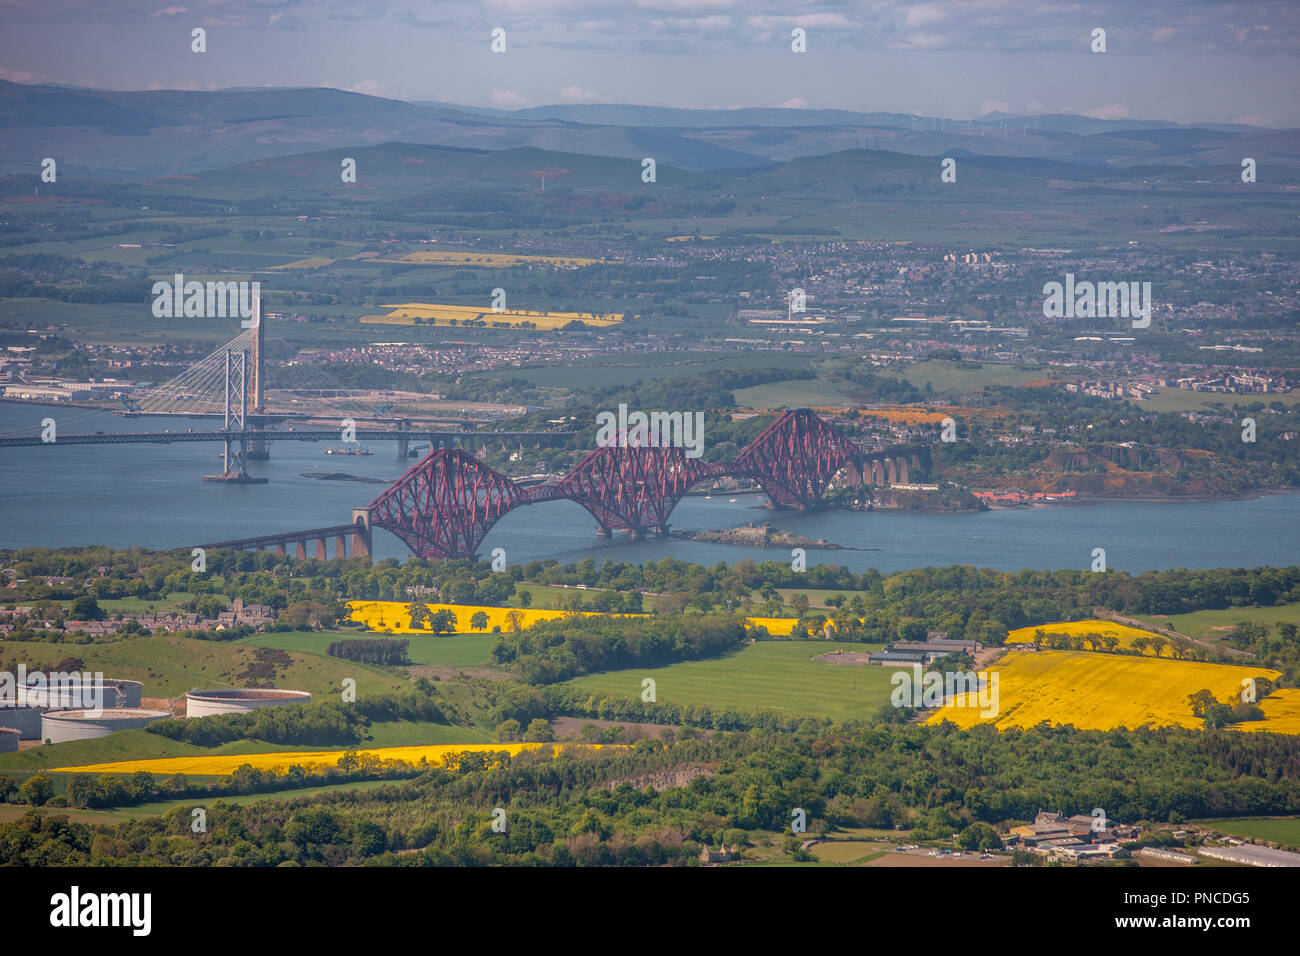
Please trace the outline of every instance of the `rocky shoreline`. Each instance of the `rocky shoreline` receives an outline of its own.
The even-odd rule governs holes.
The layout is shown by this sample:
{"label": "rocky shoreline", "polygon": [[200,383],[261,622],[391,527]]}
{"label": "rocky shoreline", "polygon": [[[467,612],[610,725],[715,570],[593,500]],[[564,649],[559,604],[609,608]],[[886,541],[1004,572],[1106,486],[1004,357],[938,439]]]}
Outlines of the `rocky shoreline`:
{"label": "rocky shoreline", "polygon": [[811,539],[804,536],[772,528],[769,524],[751,525],[730,529],[713,529],[696,531],[684,530],[673,530],[671,536],[687,540],[755,547],[767,547],[787,549],[794,547],[823,550],[862,550],[829,542],[824,539]]}

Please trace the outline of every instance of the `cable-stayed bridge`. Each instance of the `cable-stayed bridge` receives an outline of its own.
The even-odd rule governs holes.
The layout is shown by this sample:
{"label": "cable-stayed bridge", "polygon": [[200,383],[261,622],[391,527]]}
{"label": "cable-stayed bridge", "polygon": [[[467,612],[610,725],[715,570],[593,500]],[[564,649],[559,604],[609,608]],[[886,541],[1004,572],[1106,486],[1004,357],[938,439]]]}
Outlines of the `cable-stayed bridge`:
{"label": "cable-stayed bridge", "polygon": [[260,301],[254,300],[253,325],[166,383],[131,397],[125,414],[137,418],[158,417],[221,418],[221,426],[214,429],[77,433],[41,430],[25,435],[0,435],[0,447],[56,447],[60,445],[167,444],[186,442],[220,442],[224,448],[222,473],[204,480],[255,483],[266,481],[248,476],[246,461],[268,459],[272,441],[394,442],[397,457],[406,459],[412,442],[428,442],[431,451],[493,441],[538,445],[559,445],[574,436],[574,431],[475,430],[472,420],[433,420],[429,423],[406,418],[392,418],[392,428],[364,427],[363,416],[329,428],[303,413],[272,412],[266,407],[264,345]]}

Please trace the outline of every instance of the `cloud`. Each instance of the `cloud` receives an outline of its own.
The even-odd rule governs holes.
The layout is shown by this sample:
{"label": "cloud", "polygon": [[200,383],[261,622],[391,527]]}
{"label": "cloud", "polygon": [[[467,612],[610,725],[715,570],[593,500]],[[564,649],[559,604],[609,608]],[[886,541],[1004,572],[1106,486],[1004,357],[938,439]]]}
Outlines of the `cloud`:
{"label": "cloud", "polygon": [[1096,119],[1109,120],[1130,118],[1130,111],[1126,104],[1112,104],[1079,111],[1081,115]]}
{"label": "cloud", "polygon": [[925,3],[908,9],[904,18],[905,25],[909,28],[920,27],[949,19],[941,3]]}
{"label": "cloud", "polygon": [[353,84],[341,87],[345,91],[379,97],[391,98],[391,94],[387,83],[377,80],[364,80]]}
{"label": "cloud", "polygon": [[159,19],[181,15],[189,12],[186,7],[173,5],[156,10],[151,14],[150,19]]}
{"label": "cloud", "polygon": [[779,105],[780,108],[793,109],[806,109],[808,105],[804,99],[796,96],[789,99]]}
{"label": "cloud", "polygon": [[1012,112],[1010,105],[1005,101],[987,99],[981,102],[977,115],[984,115],[997,112],[1006,113]]}
{"label": "cloud", "polygon": [[22,71],[0,66],[0,79],[11,82],[28,84],[32,83],[36,83],[48,80],[49,78],[43,75],[27,71]]}
{"label": "cloud", "polygon": [[528,105],[528,99],[514,90],[504,89],[495,89],[490,93],[490,98],[495,107],[507,109],[519,108]]}
{"label": "cloud", "polygon": [[1277,124],[1272,117],[1254,113],[1231,117],[1228,122],[1254,126],[1267,127],[1275,128]]}
{"label": "cloud", "polygon": [[562,88],[559,92],[560,99],[565,102],[572,103],[589,103],[594,102],[600,99],[599,95],[578,85],[570,85]]}

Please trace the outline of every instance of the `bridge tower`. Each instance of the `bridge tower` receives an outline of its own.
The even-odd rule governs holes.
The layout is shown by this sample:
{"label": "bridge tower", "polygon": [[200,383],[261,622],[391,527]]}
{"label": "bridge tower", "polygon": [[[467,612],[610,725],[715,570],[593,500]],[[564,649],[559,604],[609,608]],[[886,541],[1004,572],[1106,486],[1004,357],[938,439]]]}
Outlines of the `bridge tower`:
{"label": "bridge tower", "polygon": [[248,380],[249,354],[242,350],[237,352],[227,347],[225,354],[224,409],[224,435],[223,474],[204,476],[204,481],[240,483],[267,483],[267,478],[252,478],[246,473],[245,463],[248,456]]}
{"label": "bridge tower", "polygon": [[[263,361],[264,331],[262,317],[260,283],[253,283],[252,300],[252,332],[250,347],[251,365],[251,412],[258,417],[259,423],[264,425],[260,418],[265,411]],[[250,440],[247,455],[248,460],[269,460],[270,456],[266,438],[258,436]]]}

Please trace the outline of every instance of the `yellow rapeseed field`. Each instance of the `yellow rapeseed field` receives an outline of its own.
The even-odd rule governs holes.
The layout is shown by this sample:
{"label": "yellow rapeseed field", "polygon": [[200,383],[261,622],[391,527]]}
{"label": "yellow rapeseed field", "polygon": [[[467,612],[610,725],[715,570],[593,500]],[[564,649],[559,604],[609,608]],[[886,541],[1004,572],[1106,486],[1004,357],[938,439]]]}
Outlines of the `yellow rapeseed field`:
{"label": "yellow rapeseed field", "polygon": [[[1059,622],[1017,629],[1009,632],[1006,640],[1006,644],[1032,644],[1036,631],[1041,630],[1049,634],[1084,635],[1093,633],[1114,637],[1119,641],[1119,647],[1127,649],[1132,647],[1134,640],[1141,638],[1149,639],[1158,637],[1168,641],[1168,636],[1152,631],[1132,627],[1110,621],[1094,619],[1072,622]],[[1172,646],[1167,646],[1160,655],[1167,657],[1172,656]],[[1154,649],[1149,648],[1142,652],[1154,656]]]}
{"label": "yellow rapeseed field", "polygon": [[1244,731],[1272,731],[1282,733],[1300,734],[1300,688],[1281,688],[1258,702],[1265,716],[1265,721],[1245,721],[1234,726]]}
{"label": "yellow rapeseed field", "polygon": [[[499,626],[504,633],[511,629],[510,616],[512,612],[519,614],[520,627],[525,629],[543,621],[560,619],[573,612],[539,609],[516,609],[486,606],[443,604],[426,604],[432,613],[446,609],[456,615],[456,632],[461,633],[478,633],[471,626],[472,615],[481,610],[487,617],[487,633]],[[390,633],[431,633],[426,629],[411,629],[407,603],[388,601],[350,601],[351,618],[364,624],[372,630]],[[748,624],[764,626],[773,636],[788,636],[797,622],[795,618],[752,617],[747,619]],[[580,611],[586,617],[611,616],[606,612]],[[620,617],[641,617],[647,615],[627,614],[615,614]]]}
{"label": "yellow rapeseed field", "polygon": [[214,755],[130,760],[74,767],[55,768],[53,772],[128,773],[143,771],[160,774],[227,775],[247,764],[257,769],[285,773],[289,766],[296,765],[305,768],[334,766],[347,755],[387,762],[401,762],[417,765],[423,760],[434,766],[440,766],[462,754],[471,753],[507,753],[514,757],[524,751],[553,746],[557,752],[579,752],[586,748],[618,747],[623,745],[521,743],[500,743],[496,744],[432,745],[379,748],[370,750],[285,752],[237,755]]}
{"label": "yellow rapeseed field", "polygon": [[[483,611],[487,617],[486,631],[490,632],[498,625],[504,633],[511,630],[510,615],[517,612],[521,628],[528,628],[540,622],[560,619],[572,612],[538,609],[516,609],[486,606],[443,604],[426,604],[432,614],[445,609],[456,615],[456,631],[460,633],[476,633],[470,622],[476,612]],[[365,623],[370,629],[394,633],[430,633],[429,629],[411,629],[407,603],[380,601],[349,601],[352,619]],[[606,616],[599,612],[579,612],[586,616]]]}
{"label": "yellow rapeseed field", "polygon": [[505,268],[540,263],[572,268],[588,266],[608,261],[598,258],[563,256],[526,255],[452,250],[421,250],[392,259],[376,259],[371,261],[396,262],[425,265],[460,265],[493,268]]}
{"label": "yellow rapeseed field", "polygon": [[443,326],[463,325],[469,322],[483,322],[488,327],[501,324],[515,329],[527,322],[541,331],[561,328],[574,321],[580,321],[589,326],[604,328],[622,323],[624,313],[597,314],[580,312],[558,312],[512,309],[495,312],[488,308],[447,304],[405,303],[401,304],[386,304],[381,307],[394,310],[384,315],[365,315],[359,320],[364,324],[430,325]]}
{"label": "yellow rapeseed field", "polygon": [[[1240,693],[1244,677],[1277,679],[1279,672],[1270,669],[1074,651],[1039,651],[1013,650],[988,667],[998,675],[998,714],[995,718],[981,719],[978,707],[947,705],[926,718],[930,724],[947,720],[966,729],[978,723],[992,723],[1000,729],[1031,727],[1043,722],[1059,725],[1072,724],[1081,729],[1101,730],[1148,725],[1199,728],[1203,723],[1193,715],[1188,696],[1205,688],[1221,701]],[[1279,707],[1277,724],[1267,720],[1254,729],[1290,732],[1297,702],[1292,700]]]}
{"label": "yellow rapeseed field", "polygon": [[330,265],[337,260],[332,258],[320,257],[310,257],[277,266],[269,267],[273,270],[302,269],[310,269],[319,268]]}

